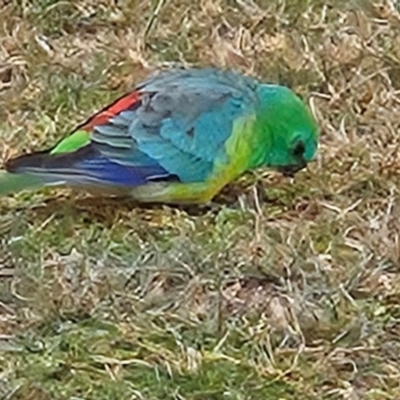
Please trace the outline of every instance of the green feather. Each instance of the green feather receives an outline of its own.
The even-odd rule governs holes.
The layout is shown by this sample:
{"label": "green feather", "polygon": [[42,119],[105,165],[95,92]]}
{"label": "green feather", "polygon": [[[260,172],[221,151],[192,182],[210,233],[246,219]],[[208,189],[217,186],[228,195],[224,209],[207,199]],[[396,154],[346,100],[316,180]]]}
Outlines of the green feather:
{"label": "green feather", "polygon": [[88,132],[80,130],[75,132],[71,135],[67,137],[57,144],[54,149],[50,153],[50,155],[60,154],[65,153],[69,153],[75,151],[84,146],[90,143],[90,138]]}
{"label": "green feather", "polygon": [[0,171],[0,196],[6,196],[23,190],[30,189],[39,188],[45,185],[43,181],[40,177],[33,176],[30,174],[17,174]]}
{"label": "green feather", "polygon": [[[0,171],[0,196],[6,196],[24,190],[38,189],[51,183],[51,180],[39,175],[26,173],[11,173],[4,171]],[[49,154],[53,155],[72,152],[86,145],[90,142],[89,134],[85,131],[81,130],[76,132],[59,142]]]}

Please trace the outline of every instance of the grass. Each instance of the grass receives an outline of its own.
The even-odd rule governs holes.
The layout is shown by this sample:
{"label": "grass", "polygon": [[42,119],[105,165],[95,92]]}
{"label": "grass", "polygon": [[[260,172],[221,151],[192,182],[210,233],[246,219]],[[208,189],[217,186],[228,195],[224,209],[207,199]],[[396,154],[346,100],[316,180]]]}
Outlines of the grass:
{"label": "grass", "polygon": [[217,206],[196,208],[146,207],[64,191],[46,190],[0,199],[0,397],[8,400],[147,399],[356,399],[383,400],[400,398],[400,338],[399,155],[400,75],[399,8],[394,1],[229,0],[111,1],[8,0],[0,12],[0,149],[3,160],[21,151],[46,147],[68,133],[78,122],[125,91],[151,71],[176,65],[219,65],[290,86],[310,103],[323,131],[318,161],[291,180],[259,170],[235,182],[216,199]]}

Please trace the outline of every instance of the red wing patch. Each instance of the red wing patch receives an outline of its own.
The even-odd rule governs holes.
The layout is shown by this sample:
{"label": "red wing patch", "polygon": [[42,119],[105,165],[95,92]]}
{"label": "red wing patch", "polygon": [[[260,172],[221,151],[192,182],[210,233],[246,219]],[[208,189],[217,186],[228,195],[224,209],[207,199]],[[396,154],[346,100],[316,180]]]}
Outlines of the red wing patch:
{"label": "red wing patch", "polygon": [[123,111],[132,108],[135,104],[140,105],[141,93],[137,91],[133,91],[135,92],[128,93],[117,99],[112,103],[93,115],[78,127],[76,130],[83,129],[89,132],[97,125],[102,125],[106,124],[109,120],[111,118]]}

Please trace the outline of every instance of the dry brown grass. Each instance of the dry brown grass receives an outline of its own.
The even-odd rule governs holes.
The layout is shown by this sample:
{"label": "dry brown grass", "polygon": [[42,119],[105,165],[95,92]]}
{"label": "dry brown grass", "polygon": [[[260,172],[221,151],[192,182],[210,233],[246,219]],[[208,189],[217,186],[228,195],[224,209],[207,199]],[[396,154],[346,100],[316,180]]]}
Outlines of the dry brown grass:
{"label": "dry brown grass", "polygon": [[211,209],[141,208],[125,203],[88,199],[81,193],[43,191],[0,200],[0,244],[0,397],[7,399],[368,399],[400,399],[400,242],[399,161],[400,87],[400,15],[395,1],[242,0],[98,1],[10,0],[0,9],[0,103],[1,153],[4,159],[20,151],[49,145],[69,131],[79,120],[125,91],[152,70],[178,64],[213,65],[227,67],[288,85],[309,100],[323,130],[319,160],[292,181],[258,171],[231,185]]}

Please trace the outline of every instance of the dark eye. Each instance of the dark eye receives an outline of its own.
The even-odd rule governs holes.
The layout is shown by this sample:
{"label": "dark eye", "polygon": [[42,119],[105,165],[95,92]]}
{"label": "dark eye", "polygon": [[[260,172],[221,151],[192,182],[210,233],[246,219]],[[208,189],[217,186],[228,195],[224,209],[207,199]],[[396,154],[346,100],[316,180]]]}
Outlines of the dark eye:
{"label": "dark eye", "polygon": [[293,149],[293,155],[296,157],[300,157],[304,155],[305,150],[305,146],[303,142],[302,141],[298,141],[295,145]]}

